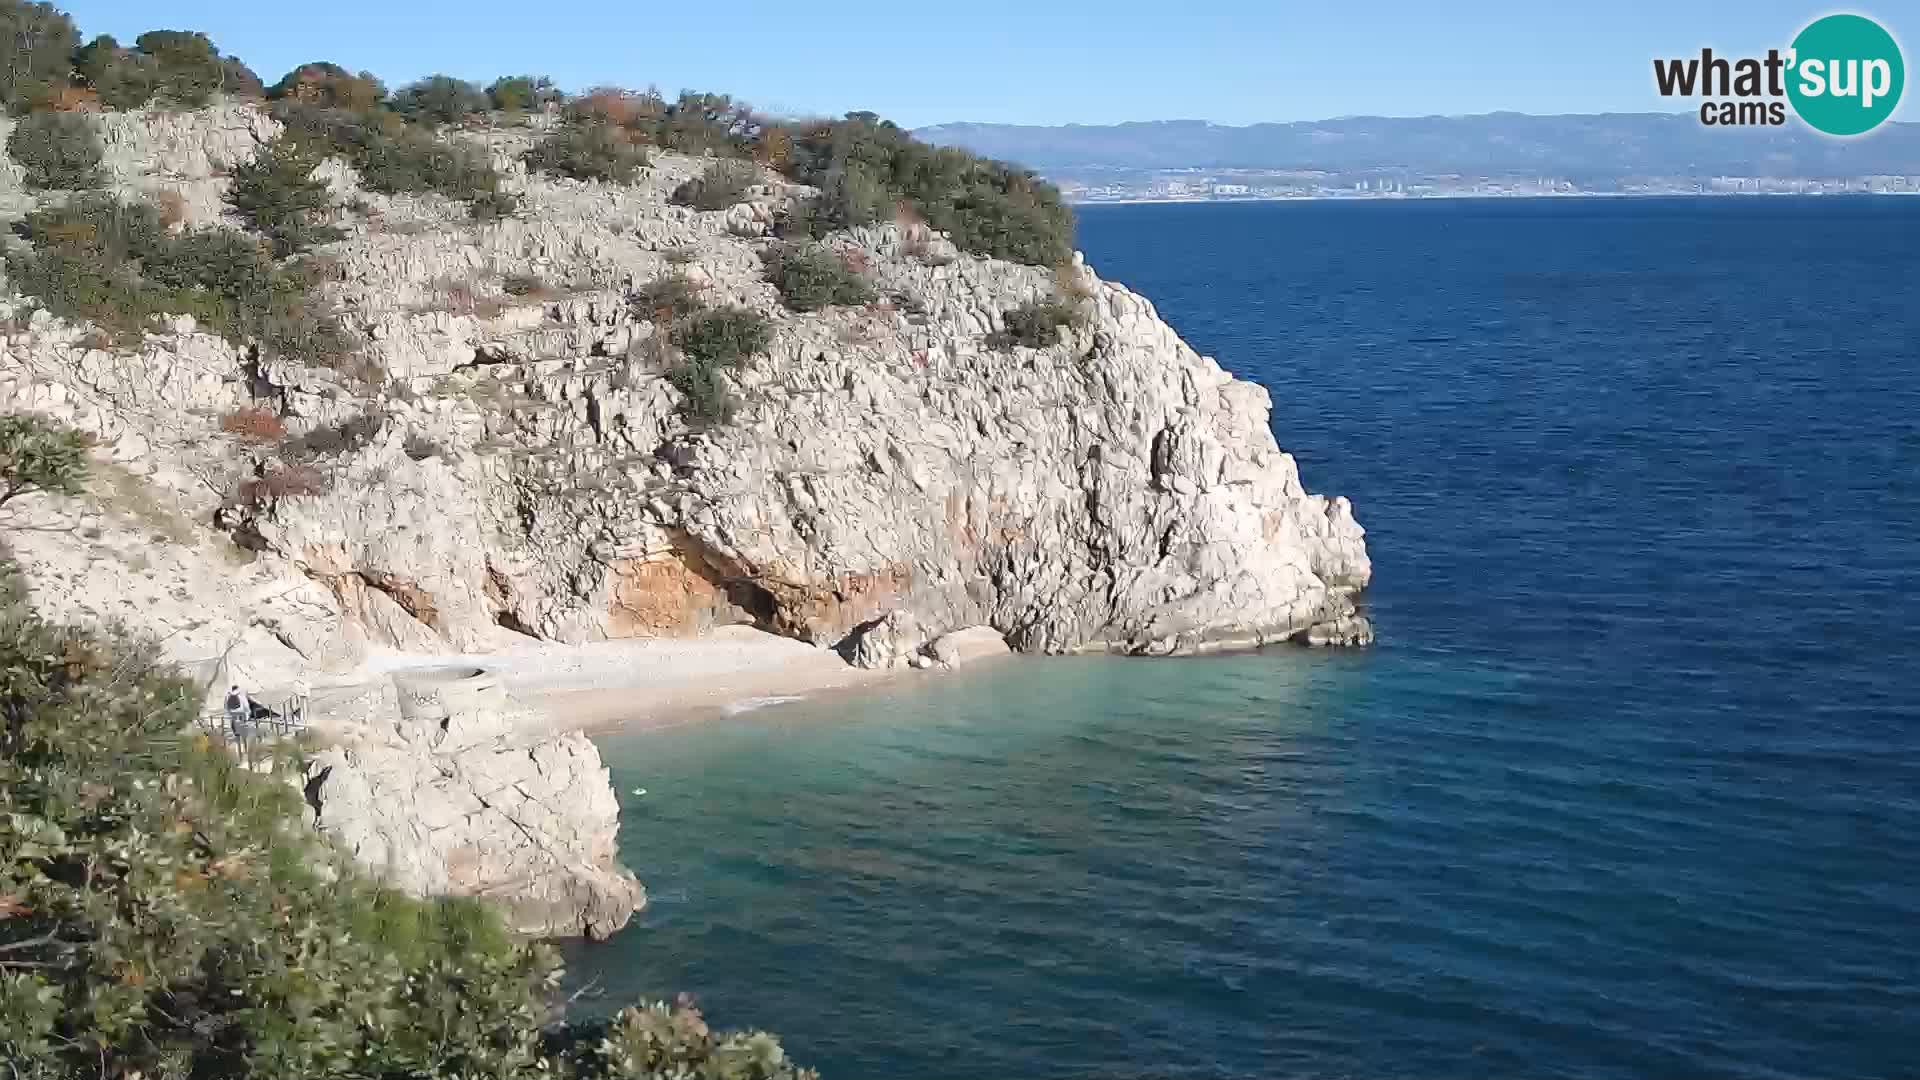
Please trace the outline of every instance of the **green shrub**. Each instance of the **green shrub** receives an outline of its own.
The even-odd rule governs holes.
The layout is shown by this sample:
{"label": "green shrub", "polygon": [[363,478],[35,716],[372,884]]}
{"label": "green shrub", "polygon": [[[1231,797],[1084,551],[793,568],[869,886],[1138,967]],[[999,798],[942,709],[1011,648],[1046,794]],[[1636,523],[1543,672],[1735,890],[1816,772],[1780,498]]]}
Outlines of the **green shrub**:
{"label": "green shrub", "polygon": [[494,196],[499,191],[499,178],[485,152],[473,147],[448,143],[423,130],[404,128],[398,135],[374,140],[354,161],[364,183],[382,193],[435,192],[458,201]]}
{"label": "green shrub", "polygon": [[891,216],[896,201],[904,201],[932,227],[949,233],[960,248],[969,252],[1036,265],[1057,265],[1072,257],[1073,216],[1054,187],[1025,170],[953,148],[937,148],[914,140],[908,132],[869,113],[852,113],[843,121],[806,125],[796,129],[770,129],[761,142],[776,132],[792,146],[783,170],[794,179],[821,188],[822,196],[816,211],[818,223],[833,228],[865,224]]}
{"label": "green shrub", "polygon": [[[366,187],[388,194],[433,192],[456,200],[487,203],[487,209],[476,215],[511,213],[511,203],[503,201],[499,178],[485,152],[479,148],[442,140],[429,131],[407,123],[398,114],[379,110],[355,110],[307,104],[297,97],[283,97],[273,107],[273,115],[285,125],[284,136],[312,155],[340,154],[354,165]],[[296,87],[286,92],[295,95],[305,92]]]}
{"label": "green shrub", "polygon": [[140,270],[147,280],[166,289],[202,289],[215,293],[243,307],[256,308],[264,306],[275,286],[275,271],[272,259],[259,242],[245,234],[227,227],[213,227],[188,231],[166,239],[144,261]]}
{"label": "green shrub", "polygon": [[28,251],[8,251],[7,266],[12,285],[22,293],[33,297],[56,316],[91,321],[110,335],[141,332],[156,311],[159,294],[138,276],[138,262],[153,254],[166,239],[156,211],[146,205],[126,204],[105,195],[89,195],[29,213],[15,228],[34,246]]}
{"label": "green shrub", "polygon": [[1060,343],[1063,328],[1077,325],[1083,320],[1075,307],[1059,300],[1028,301],[1002,315],[1003,329],[989,336],[988,343],[992,348],[1007,349],[1017,346],[1043,348]]}
{"label": "green shrub", "polygon": [[875,298],[874,290],[866,278],[849,266],[847,262],[831,251],[814,244],[779,244],[762,254],[768,278],[780,293],[784,306],[795,312],[810,312],[829,306],[866,304]]}
{"label": "green shrub", "polygon": [[254,332],[263,357],[334,370],[369,381],[378,381],[379,373],[355,362],[355,349],[338,319],[321,305],[315,294],[314,282],[306,276],[307,268],[296,265],[276,274],[276,285],[265,311],[259,314]]}
{"label": "green shrub", "polygon": [[446,75],[436,74],[410,84],[393,95],[392,108],[410,121],[431,125],[446,125],[459,123],[474,114],[486,111],[489,105],[488,96],[472,83]]}
{"label": "green shrub", "polygon": [[7,150],[12,159],[23,167],[27,187],[34,189],[76,190],[101,186],[100,167],[104,150],[92,122],[85,114],[64,112],[35,112],[20,120],[8,137]]}
{"label": "green shrub", "polygon": [[731,412],[731,401],[721,374],[767,348],[772,332],[764,316],[742,308],[730,307],[697,312],[675,324],[669,339],[682,353],[680,361],[668,372],[668,381],[684,395],[683,412],[692,422],[706,424],[723,422]]}
{"label": "green shrub", "polygon": [[158,73],[157,94],[171,104],[188,109],[204,107],[223,86],[226,72],[218,51],[204,33],[160,30],[141,34],[136,40],[136,49],[155,59]]}
{"label": "green shrub", "polygon": [[545,280],[536,275],[526,274],[514,274],[503,277],[502,289],[508,295],[518,297],[542,297],[551,296],[554,291]]}
{"label": "green shrub", "polygon": [[689,206],[702,211],[714,211],[727,209],[744,200],[749,189],[760,182],[759,170],[749,162],[737,160],[719,160],[708,165],[700,176],[679,185],[672,194],[671,201],[678,205]]}
{"label": "green shrub", "polygon": [[357,111],[371,109],[386,99],[386,90],[383,84],[368,71],[355,75],[338,65],[327,62],[314,62],[299,66],[286,74],[268,90],[266,96],[273,101],[285,100],[316,108]]}
{"label": "green shrub", "polygon": [[159,63],[155,57],[132,49],[123,48],[112,35],[99,35],[75,54],[75,72],[83,83],[94,92],[103,107],[121,110],[136,109],[152,99],[157,90],[160,78]]}
{"label": "green shrub", "polygon": [[648,163],[645,149],[635,144],[624,131],[604,121],[578,120],[568,123],[540,140],[527,153],[525,159],[530,169],[579,180],[596,180],[621,184],[633,183],[640,168]]}
{"label": "green shrub", "polygon": [[143,287],[131,266],[116,266],[60,249],[41,251],[9,251],[5,257],[10,284],[56,316],[92,322],[112,339],[138,334],[147,328],[157,296]]}
{"label": "green shrub", "polygon": [[101,35],[76,52],[73,59],[75,74],[107,109],[135,109],[156,98],[179,108],[200,108],[209,103],[217,92],[259,95],[260,81],[245,65],[232,58],[223,58],[204,33],[160,30],[141,34],[131,49],[122,47],[112,35]]}
{"label": "green shrub", "polygon": [[296,140],[280,137],[265,147],[250,161],[235,170],[226,200],[243,219],[271,240],[276,256],[284,258],[339,239],[345,234],[326,222],[332,200],[328,186],[310,175],[323,158]]}
{"label": "green shrub", "polygon": [[749,106],[723,94],[687,91],[663,109],[652,126],[651,141],[665,149],[695,155],[708,154],[745,155],[761,128],[761,122]]}
{"label": "green shrub", "polygon": [[475,899],[415,900],[393,892],[332,852],[302,820],[298,746],[277,747],[275,775],[256,775],[194,728],[202,690],[154,660],[152,650],[42,622],[21,609],[17,584],[0,617],[0,877],[0,1057],[18,1077],[470,1077],[593,1080],[679,1075],[731,1080],[800,1080],[811,1075],[790,1064],[770,1035],[714,1033],[692,1009],[655,1006],[555,1027],[558,966],[552,949],[513,940],[496,914]]}
{"label": "green shrub", "polygon": [[155,208],[143,203],[127,203],[109,195],[96,193],[84,195],[27,213],[15,230],[37,248],[55,248],[118,265],[148,257],[164,243],[167,235]]}
{"label": "green shrub", "polygon": [[501,77],[488,86],[486,95],[492,108],[502,111],[526,112],[565,100],[565,96],[548,77],[521,75]]}
{"label": "green shrub", "polygon": [[48,3],[19,0],[0,0],[0,38],[8,47],[8,63],[0,66],[0,104],[18,114],[47,102],[70,82],[72,58],[81,41],[71,18]]}
{"label": "green shrub", "polygon": [[37,493],[76,495],[82,490],[88,472],[87,441],[81,433],[49,420],[29,414],[0,415],[0,506],[20,497]]}
{"label": "green shrub", "polygon": [[700,287],[684,275],[675,273],[663,276],[636,289],[629,299],[630,307],[634,317],[664,325],[689,316],[705,307]]}
{"label": "green shrub", "polygon": [[18,228],[32,249],[8,253],[7,268],[15,287],[58,316],[90,321],[113,337],[143,334],[157,314],[187,314],[242,347],[257,345],[264,357],[348,371],[353,347],[336,319],[317,304],[315,266],[301,262],[275,267],[268,252],[246,235],[221,227],[168,235],[152,206],[125,203],[105,195],[91,195],[28,214]]}
{"label": "green shrub", "polygon": [[265,97],[265,87],[259,76],[238,57],[227,56],[222,59],[222,91],[232,97],[258,99]]}

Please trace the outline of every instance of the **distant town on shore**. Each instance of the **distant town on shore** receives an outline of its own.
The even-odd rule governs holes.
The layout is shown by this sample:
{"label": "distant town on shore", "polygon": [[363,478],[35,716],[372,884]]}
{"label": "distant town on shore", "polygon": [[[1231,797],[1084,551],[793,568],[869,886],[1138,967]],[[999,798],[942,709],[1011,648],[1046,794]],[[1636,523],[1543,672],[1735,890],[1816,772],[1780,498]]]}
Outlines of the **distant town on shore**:
{"label": "distant town on shore", "polygon": [[1920,174],[1825,177],[1771,176],[1634,176],[1599,182],[1547,175],[1510,176],[1345,173],[1306,171],[1226,170],[1187,169],[1102,174],[1098,171],[1047,174],[1066,199],[1074,203],[1252,201],[1287,199],[1370,199],[1616,195],[1803,195],[1920,194]]}
{"label": "distant town on shore", "polygon": [[1865,139],[1837,140],[1797,125],[1768,129],[1719,129],[1703,126],[1690,114],[1645,113],[1547,116],[1496,113],[1477,116],[1409,118],[1355,117],[1323,121],[1231,127],[1194,120],[1048,127],[962,123],[918,129],[919,138],[1019,163],[1046,177],[1075,203],[1601,195],[1815,195],[1920,194],[1920,124],[1892,122]]}

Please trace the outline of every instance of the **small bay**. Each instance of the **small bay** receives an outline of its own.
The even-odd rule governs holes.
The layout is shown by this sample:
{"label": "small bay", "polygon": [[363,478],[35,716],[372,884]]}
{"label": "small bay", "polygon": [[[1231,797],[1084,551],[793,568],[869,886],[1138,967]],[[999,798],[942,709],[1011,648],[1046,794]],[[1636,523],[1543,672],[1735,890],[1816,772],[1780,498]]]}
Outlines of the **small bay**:
{"label": "small bay", "polygon": [[1374,558],[1374,650],[1330,653],[1290,649],[1185,660],[1027,657],[663,731],[600,738],[623,802],[622,855],[652,892],[650,908],[610,943],[571,947],[571,967],[615,1002],[691,990],[720,1024],[765,1026],[831,1080],[1117,1077],[1897,1077],[1920,1071],[1920,684],[1920,199],[1501,200],[1099,207],[1082,212],[1081,243],[1096,270],[1147,295],[1194,346],[1273,392],[1273,428],[1312,490],[1351,496]]}

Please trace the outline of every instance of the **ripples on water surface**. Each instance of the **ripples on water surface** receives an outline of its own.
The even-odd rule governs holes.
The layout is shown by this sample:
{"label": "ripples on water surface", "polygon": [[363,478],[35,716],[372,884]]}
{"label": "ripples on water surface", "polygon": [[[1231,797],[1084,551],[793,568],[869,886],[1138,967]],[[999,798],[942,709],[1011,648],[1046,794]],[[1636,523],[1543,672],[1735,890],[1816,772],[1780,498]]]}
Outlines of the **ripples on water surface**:
{"label": "ripples on water surface", "polygon": [[1056,1077],[1900,1077],[1920,1069],[1920,260],[1920,201],[1831,199],[1115,207],[1084,212],[1081,242],[1101,274],[1146,292],[1196,347],[1273,389],[1275,429],[1314,489],[1349,494],[1370,534],[1381,647],[1347,655],[1289,651],[1189,661],[1029,661],[603,743],[624,803],[623,850],[656,897],[633,929],[574,958],[614,999],[695,989],[719,1022],[764,1024],[833,1080]]}

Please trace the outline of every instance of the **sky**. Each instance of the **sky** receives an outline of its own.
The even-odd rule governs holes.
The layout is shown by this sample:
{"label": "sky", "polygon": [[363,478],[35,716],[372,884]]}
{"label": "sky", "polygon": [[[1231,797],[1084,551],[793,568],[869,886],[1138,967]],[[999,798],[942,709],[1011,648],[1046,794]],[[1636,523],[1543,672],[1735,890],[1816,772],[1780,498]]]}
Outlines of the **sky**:
{"label": "sky", "polygon": [[[1051,0],[912,3],[619,0],[324,0],[314,3],[224,0],[55,0],[73,15],[84,37],[109,32],[127,43],[145,29],[198,29],[271,82],[298,63],[323,59],[378,74],[391,86],[439,71],[480,82],[507,73],[547,74],[569,91],[602,84],[724,91],[775,113],[833,115],[866,108],[911,128],[950,121],[1049,124],[1197,118],[1232,125],[1362,115],[1403,116],[1511,111],[1546,113],[1674,110],[1653,91],[1651,60],[1696,54],[1703,45],[1732,56],[1764,55],[1818,15],[1846,9],[1877,18],[1901,40],[1909,68],[1920,62],[1920,8],[1907,0],[1881,0],[1843,9],[1786,0],[1620,0],[1586,4],[1557,0],[1315,0],[1212,0],[1152,3]],[[1920,120],[1917,92],[1906,94],[1896,119]]]}

